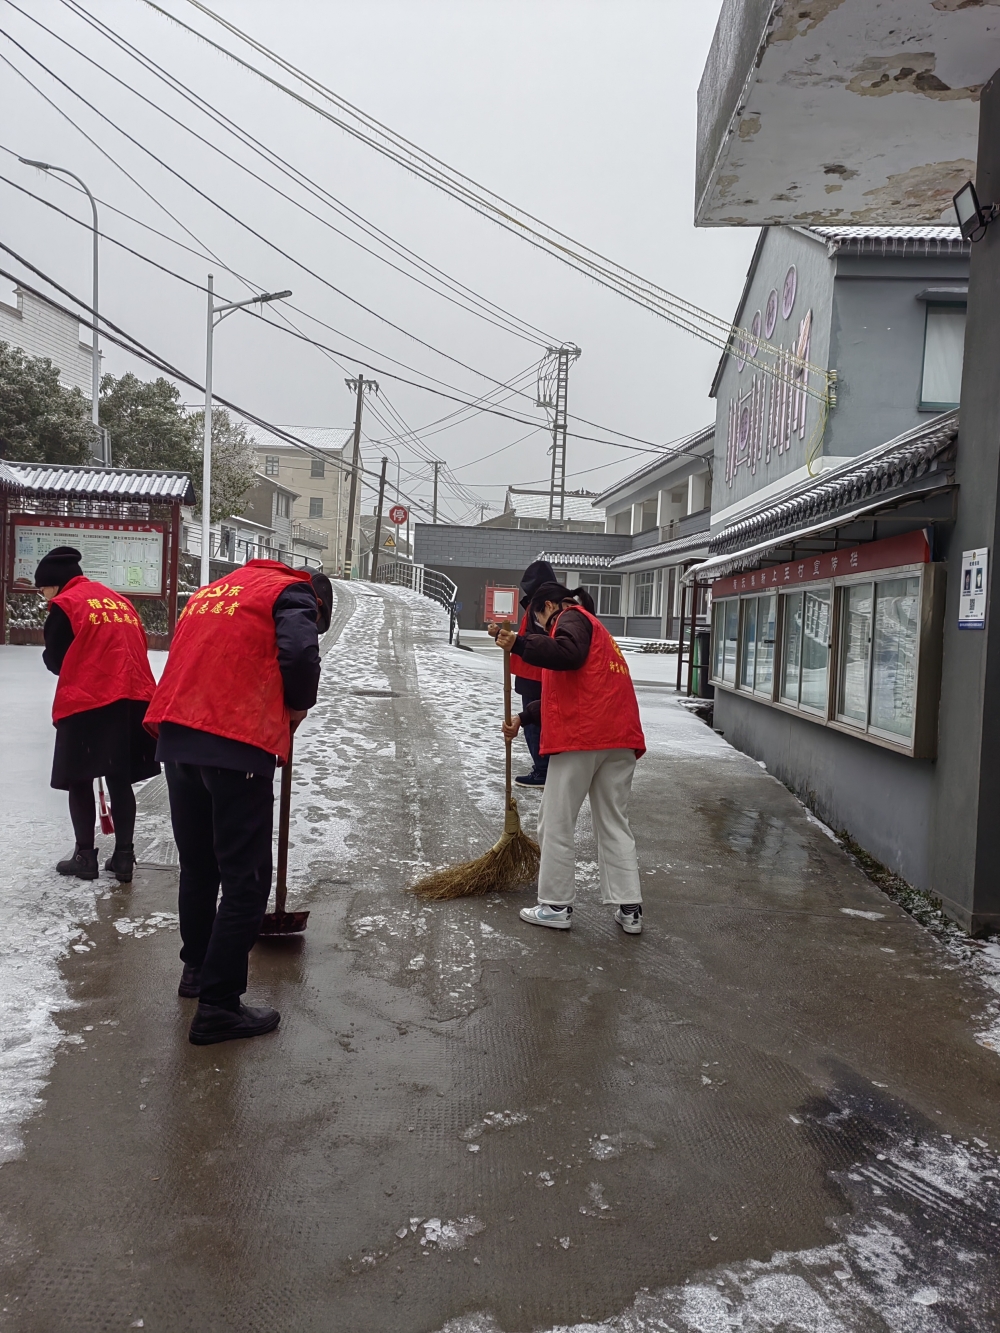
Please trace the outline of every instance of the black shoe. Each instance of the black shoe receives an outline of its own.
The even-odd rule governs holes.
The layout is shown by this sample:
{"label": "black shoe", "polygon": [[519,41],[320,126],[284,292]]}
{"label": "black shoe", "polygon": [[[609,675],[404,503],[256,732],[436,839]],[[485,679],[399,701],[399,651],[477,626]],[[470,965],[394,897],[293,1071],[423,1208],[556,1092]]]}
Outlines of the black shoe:
{"label": "black shoe", "polygon": [[515,777],[515,781],[519,786],[528,787],[540,788],[545,786],[545,776],[540,777],[533,772],[528,774]]}
{"label": "black shoe", "polygon": [[184,998],[196,998],[200,995],[201,975],[201,969],[185,963],[182,973],[182,977],[178,986],[178,995]]}
{"label": "black shoe", "polygon": [[105,862],[104,869],[113,873],[120,883],[131,883],[136,862],[133,846],[121,847],[116,845],[114,852]]}
{"label": "black shoe", "polygon": [[213,1044],[228,1040],[253,1037],[274,1031],[280,1021],[279,1011],[265,1007],[252,1007],[241,1004],[237,1012],[200,1002],[189,1032],[189,1041],[193,1044],[202,1045]]}
{"label": "black shoe", "polygon": [[73,876],[86,880],[96,880],[99,875],[97,853],[95,848],[82,849],[76,846],[73,855],[69,858],[58,862],[56,868],[58,873],[69,876]]}

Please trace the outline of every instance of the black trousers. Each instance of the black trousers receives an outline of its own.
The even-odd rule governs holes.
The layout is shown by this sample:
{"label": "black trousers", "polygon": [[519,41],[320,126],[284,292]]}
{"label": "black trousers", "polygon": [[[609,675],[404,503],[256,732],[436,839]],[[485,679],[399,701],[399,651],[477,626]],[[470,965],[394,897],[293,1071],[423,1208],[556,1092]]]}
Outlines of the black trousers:
{"label": "black trousers", "polygon": [[201,1002],[236,1010],[247,987],[248,955],[256,939],[267,906],[272,872],[273,778],[223,768],[168,762],[165,766],[174,835],[180,858],[179,912],[183,962],[201,969]]}

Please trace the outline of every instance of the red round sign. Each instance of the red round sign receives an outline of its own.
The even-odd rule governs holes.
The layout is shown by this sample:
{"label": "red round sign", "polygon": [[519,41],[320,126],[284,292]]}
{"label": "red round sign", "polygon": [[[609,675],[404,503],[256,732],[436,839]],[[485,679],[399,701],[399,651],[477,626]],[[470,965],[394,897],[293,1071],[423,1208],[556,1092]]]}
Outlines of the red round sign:
{"label": "red round sign", "polygon": [[408,512],[406,507],[397,504],[391,507],[389,511],[389,517],[391,522],[397,526],[406,522],[408,518]]}

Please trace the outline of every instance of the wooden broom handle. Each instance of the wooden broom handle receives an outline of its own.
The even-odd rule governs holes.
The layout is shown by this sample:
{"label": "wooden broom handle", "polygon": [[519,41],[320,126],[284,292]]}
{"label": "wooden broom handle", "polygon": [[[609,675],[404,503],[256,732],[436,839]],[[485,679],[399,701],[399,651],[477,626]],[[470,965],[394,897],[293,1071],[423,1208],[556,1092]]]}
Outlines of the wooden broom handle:
{"label": "wooden broom handle", "polygon": [[275,899],[276,912],[280,914],[285,910],[287,891],[286,877],[287,872],[292,770],[293,739],[290,735],[288,757],[281,771],[277,868],[276,878]]}
{"label": "wooden broom handle", "polygon": [[[508,725],[512,722],[511,696],[510,649],[504,649],[504,705],[505,721]],[[512,742],[509,738],[505,738],[506,752],[506,796],[509,804],[512,794]],[[512,628],[509,620],[505,620],[502,627],[508,630]]]}

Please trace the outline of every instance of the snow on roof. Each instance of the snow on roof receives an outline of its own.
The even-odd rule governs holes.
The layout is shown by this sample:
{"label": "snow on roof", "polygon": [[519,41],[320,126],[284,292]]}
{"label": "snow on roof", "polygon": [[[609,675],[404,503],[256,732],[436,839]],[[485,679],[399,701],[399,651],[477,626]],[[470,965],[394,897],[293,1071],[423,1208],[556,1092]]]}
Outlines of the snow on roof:
{"label": "snow on roof", "polygon": [[[325,450],[340,451],[352,440],[353,428],[317,427],[277,424],[279,428],[314,448]],[[295,448],[291,441],[261,426],[246,422],[246,430],[258,449],[281,448]]]}
{"label": "snow on roof", "polygon": [[[548,519],[550,494],[548,490],[530,490],[510,486],[507,490],[504,513],[516,512],[519,517]],[[565,492],[563,518],[567,520],[599,523],[604,521],[603,510],[595,509],[592,503],[597,497],[597,493],[583,490]]]}
{"label": "snow on roof", "polygon": [[110,468],[98,465],[90,467],[20,462],[6,462],[4,466],[30,493],[81,496],[102,499],[194,503],[195,495],[190,477],[182,472],[136,469]]}
{"label": "snow on roof", "polygon": [[535,556],[536,560],[545,561],[552,565],[554,569],[566,569],[609,568],[613,557],[609,555],[601,555],[589,553],[549,552],[544,551]]}
{"label": "snow on roof", "polygon": [[957,225],[931,226],[812,226],[807,229],[834,240],[881,239],[920,240],[961,240],[961,232]]}

